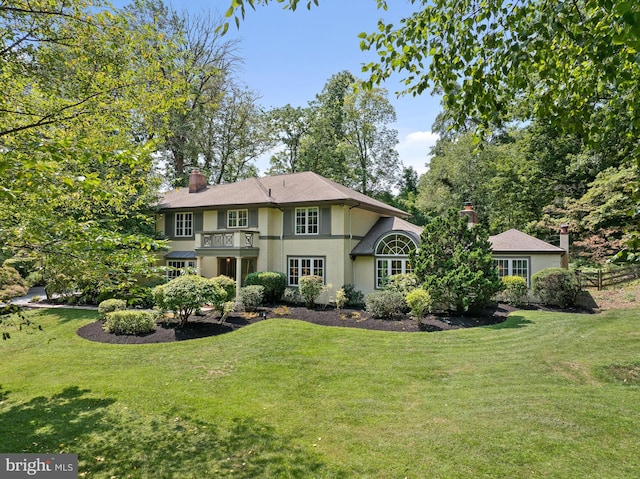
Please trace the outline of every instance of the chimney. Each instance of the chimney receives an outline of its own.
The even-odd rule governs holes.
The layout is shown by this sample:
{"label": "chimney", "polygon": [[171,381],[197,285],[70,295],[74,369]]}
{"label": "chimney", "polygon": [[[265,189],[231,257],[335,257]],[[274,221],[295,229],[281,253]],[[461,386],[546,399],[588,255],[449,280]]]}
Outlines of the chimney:
{"label": "chimney", "polygon": [[561,267],[567,269],[568,269],[569,255],[569,238],[568,225],[564,224],[560,226],[560,242],[559,247],[565,251],[561,259]]}
{"label": "chimney", "polygon": [[477,213],[474,209],[472,202],[464,202],[464,208],[460,212],[461,216],[467,216],[468,226],[470,228],[478,224],[478,217]]}
{"label": "chimney", "polygon": [[199,169],[194,169],[191,173],[189,177],[189,193],[196,193],[206,188],[207,184],[206,176],[201,173]]}

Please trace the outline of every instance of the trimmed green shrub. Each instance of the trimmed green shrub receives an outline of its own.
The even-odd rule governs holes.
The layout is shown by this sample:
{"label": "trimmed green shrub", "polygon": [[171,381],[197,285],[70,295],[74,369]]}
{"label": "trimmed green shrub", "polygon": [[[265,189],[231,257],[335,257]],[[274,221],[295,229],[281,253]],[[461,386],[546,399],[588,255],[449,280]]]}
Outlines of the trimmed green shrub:
{"label": "trimmed green shrub", "polygon": [[26,295],[28,291],[27,284],[16,269],[10,266],[2,266],[0,269],[0,301],[8,300],[9,299]]}
{"label": "trimmed green shrub", "polygon": [[264,287],[264,299],[266,302],[273,303],[279,301],[282,297],[286,288],[286,277],[284,273],[278,272],[259,272],[255,273],[250,273],[245,277],[244,286],[255,285],[259,285]]}
{"label": "trimmed green shrub", "polygon": [[419,287],[419,281],[416,275],[412,273],[406,273],[402,274],[397,274],[389,276],[384,287],[385,290],[387,290],[399,292],[405,296],[411,291],[412,291]]}
{"label": "trimmed green shrub", "polygon": [[116,310],[106,314],[106,320],[103,328],[108,332],[116,334],[125,334],[129,335],[140,334],[150,332],[155,329],[155,324],[154,315],[148,311],[130,310]]}
{"label": "trimmed green shrub", "polygon": [[365,300],[366,306],[366,310],[371,313],[374,317],[378,318],[391,319],[402,314],[405,310],[407,306],[404,296],[400,292],[387,290],[383,290],[368,294]]}
{"label": "trimmed green shrub", "polygon": [[220,287],[226,292],[226,296],[224,301],[231,301],[235,298],[236,290],[236,281],[228,276],[222,275],[217,276],[209,280],[214,283]]}
{"label": "trimmed green shrub", "polygon": [[101,302],[98,306],[98,310],[99,314],[102,319],[106,319],[106,315],[109,313],[120,310],[124,310],[128,307],[125,301],[120,299],[108,299]]}
{"label": "trimmed green shrub", "polygon": [[249,285],[241,288],[237,300],[244,306],[245,310],[250,311],[254,310],[261,305],[264,297],[264,287],[260,285]]}
{"label": "trimmed green shrub", "polygon": [[302,299],[301,298],[298,290],[294,288],[286,288],[283,294],[282,299],[287,303],[297,305],[302,303]]}
{"label": "trimmed green shrub", "polygon": [[298,287],[300,296],[308,308],[312,308],[314,305],[316,300],[323,291],[323,278],[316,275],[300,276]]}
{"label": "trimmed green shrub", "polygon": [[512,305],[520,306],[528,303],[528,291],[526,279],[520,276],[505,276],[500,279],[503,285],[503,290],[500,294],[500,299],[505,302]]}
{"label": "trimmed green shrub", "polygon": [[546,305],[562,307],[574,306],[580,289],[578,280],[574,272],[561,268],[547,268],[535,273],[532,277],[533,293],[542,303]]}
{"label": "trimmed green shrub", "polygon": [[219,311],[223,311],[225,301],[227,292],[214,282],[201,276],[191,275],[181,275],[165,284],[155,287],[153,291],[154,301],[157,307],[162,311],[173,311],[179,321],[181,326],[185,325],[190,315],[204,305],[208,304],[213,305]]}
{"label": "trimmed green shrub", "polygon": [[350,307],[359,308],[364,307],[364,294],[362,291],[356,290],[354,284],[348,283],[343,285],[342,289],[344,290],[347,299],[345,305]]}
{"label": "trimmed green shrub", "polygon": [[406,295],[405,300],[411,311],[412,316],[418,319],[422,318],[429,312],[430,312],[433,305],[433,301],[429,292],[421,288],[415,288]]}

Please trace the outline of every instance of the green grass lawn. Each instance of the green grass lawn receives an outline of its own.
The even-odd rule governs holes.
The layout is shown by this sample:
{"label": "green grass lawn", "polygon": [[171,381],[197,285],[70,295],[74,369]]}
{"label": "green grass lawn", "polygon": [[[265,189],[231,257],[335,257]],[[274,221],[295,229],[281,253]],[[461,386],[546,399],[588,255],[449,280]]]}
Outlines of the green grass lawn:
{"label": "green grass lawn", "polygon": [[78,453],[81,478],[289,478],[637,478],[640,471],[640,309],[588,315],[526,311],[512,314],[506,323],[497,326],[433,333],[394,333],[323,327],[291,320],[267,320],[221,336],[169,344],[143,345],[111,345],[88,342],[75,335],[75,329],[97,318],[95,312],[72,310],[40,310],[30,315],[44,330],[11,331],[11,339],[0,343],[0,452]]}

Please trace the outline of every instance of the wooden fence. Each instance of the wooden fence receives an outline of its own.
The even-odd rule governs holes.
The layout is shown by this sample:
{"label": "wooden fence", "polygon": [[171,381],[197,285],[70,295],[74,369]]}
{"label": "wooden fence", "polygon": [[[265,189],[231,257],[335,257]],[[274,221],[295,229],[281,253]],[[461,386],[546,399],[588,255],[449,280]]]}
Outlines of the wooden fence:
{"label": "wooden fence", "polygon": [[640,278],[640,265],[631,265],[633,266],[628,266],[606,271],[601,270],[595,271],[585,271],[577,270],[578,278],[583,288],[591,286],[601,290],[605,287],[630,281]]}

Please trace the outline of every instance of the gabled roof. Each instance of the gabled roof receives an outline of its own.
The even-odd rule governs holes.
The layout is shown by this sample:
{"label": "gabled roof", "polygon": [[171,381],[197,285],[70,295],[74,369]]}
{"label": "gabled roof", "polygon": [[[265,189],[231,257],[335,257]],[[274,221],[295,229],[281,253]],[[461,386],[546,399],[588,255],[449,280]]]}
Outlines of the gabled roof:
{"label": "gabled roof", "polygon": [[351,206],[357,206],[380,213],[404,217],[409,215],[405,212],[346,187],[312,172],[297,173],[246,179],[235,183],[209,186],[197,193],[189,193],[189,188],[182,188],[166,192],[159,204],[159,209],[184,209],[214,207],[218,208],[250,206],[286,206],[316,204],[345,204]]}
{"label": "gabled roof", "polygon": [[380,238],[386,234],[392,232],[405,233],[415,241],[416,245],[420,245],[420,237],[423,228],[413,224],[403,219],[396,217],[381,217],[378,220],[361,241],[355,246],[351,252],[351,256],[373,255],[375,251],[375,247]]}
{"label": "gabled roof", "polygon": [[515,229],[511,229],[507,231],[497,235],[489,237],[494,253],[521,253],[525,252],[540,253],[564,253],[563,249],[541,240]]}

